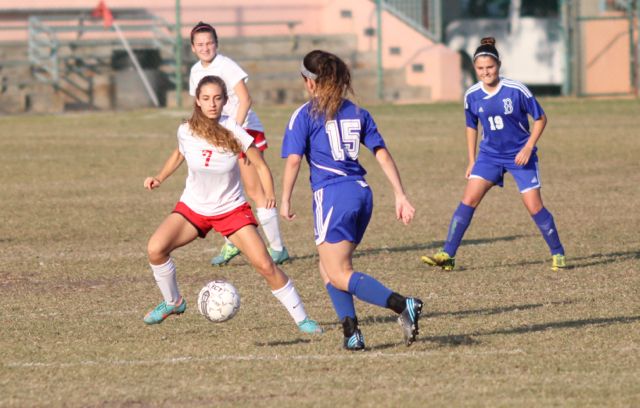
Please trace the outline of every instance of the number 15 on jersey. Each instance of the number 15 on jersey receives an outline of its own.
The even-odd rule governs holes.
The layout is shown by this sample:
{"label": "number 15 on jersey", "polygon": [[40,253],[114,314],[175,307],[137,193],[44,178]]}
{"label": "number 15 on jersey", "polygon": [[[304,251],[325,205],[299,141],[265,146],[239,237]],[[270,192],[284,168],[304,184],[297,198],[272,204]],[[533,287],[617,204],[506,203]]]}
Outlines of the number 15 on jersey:
{"label": "number 15 on jersey", "polygon": [[360,132],[361,128],[360,121],[356,119],[346,119],[341,121],[332,120],[325,122],[325,128],[329,141],[333,158],[335,161],[345,161],[345,156],[353,160],[357,160],[359,154],[360,140]]}

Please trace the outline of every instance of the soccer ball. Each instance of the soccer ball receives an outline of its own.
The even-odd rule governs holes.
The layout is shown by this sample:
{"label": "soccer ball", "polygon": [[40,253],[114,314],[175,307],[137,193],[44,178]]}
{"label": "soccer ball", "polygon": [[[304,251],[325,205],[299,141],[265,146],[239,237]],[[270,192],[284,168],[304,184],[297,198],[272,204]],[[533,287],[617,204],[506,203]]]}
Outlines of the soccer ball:
{"label": "soccer ball", "polygon": [[224,322],[234,317],[240,308],[240,295],[234,286],[230,283],[223,280],[213,280],[203,287],[199,293],[197,303],[199,312],[209,320],[213,322]]}

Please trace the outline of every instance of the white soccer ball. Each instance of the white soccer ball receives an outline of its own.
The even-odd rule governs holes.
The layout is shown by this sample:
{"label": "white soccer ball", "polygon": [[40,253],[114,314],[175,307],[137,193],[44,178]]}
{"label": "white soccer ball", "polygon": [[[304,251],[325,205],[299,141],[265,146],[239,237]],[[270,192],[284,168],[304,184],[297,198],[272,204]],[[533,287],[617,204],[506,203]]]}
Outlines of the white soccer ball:
{"label": "white soccer ball", "polygon": [[224,322],[234,317],[240,308],[240,296],[236,288],[229,282],[222,280],[213,280],[203,287],[199,293],[197,303],[199,312],[209,320],[213,322]]}

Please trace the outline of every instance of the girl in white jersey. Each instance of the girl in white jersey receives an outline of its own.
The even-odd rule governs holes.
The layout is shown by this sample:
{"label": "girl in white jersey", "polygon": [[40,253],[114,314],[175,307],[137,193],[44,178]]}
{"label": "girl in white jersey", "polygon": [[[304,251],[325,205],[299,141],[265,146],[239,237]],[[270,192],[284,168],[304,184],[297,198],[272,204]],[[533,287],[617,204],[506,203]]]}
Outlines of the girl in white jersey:
{"label": "girl in white jersey", "polygon": [[245,255],[256,270],[264,277],[272,292],[285,307],[303,332],[318,333],[323,331],[315,321],[308,318],[298,293],[287,276],[272,260],[256,228],[257,224],[250,207],[245,201],[240,181],[237,156],[239,152],[244,152],[252,162],[266,191],[266,208],[275,208],[275,197],[271,172],[253,143],[254,139],[231,118],[222,115],[222,109],[227,100],[226,88],[223,80],[214,76],[207,76],[201,80],[197,87],[193,113],[190,119],[178,128],[178,148],[171,154],[158,175],[144,179],[144,187],[150,190],[157,188],[186,160],[188,168],[188,175],[184,192],[174,210],[161,224],[149,240],[148,247],[148,256],[151,268],[164,300],[144,317],[144,322],[148,324],[159,324],[171,314],[182,314],[186,308],[186,302],[178,289],[175,264],[170,255],[173,250],[189,243],[199,237],[203,238],[212,229],[229,238]]}
{"label": "girl in white jersey", "polygon": [[[191,43],[193,52],[200,60],[192,66],[190,73],[190,94],[194,97],[197,85],[204,76],[213,75],[220,77],[225,83],[230,97],[224,108],[223,113],[233,119],[247,131],[254,139],[254,143],[260,152],[264,151],[267,147],[263,126],[255,113],[251,108],[251,98],[245,82],[249,79],[247,73],[231,59],[223,55],[217,53],[218,39],[215,29],[209,24],[200,22],[191,30]],[[240,169],[243,185],[248,196],[253,200],[257,207],[257,216],[269,244],[268,250],[275,263],[281,264],[289,259],[288,251],[283,245],[279,228],[277,212],[275,208],[269,208],[266,204],[265,186],[261,185],[255,166],[241,152]],[[211,264],[221,266],[227,263],[241,251],[227,239],[219,255],[211,260]]]}

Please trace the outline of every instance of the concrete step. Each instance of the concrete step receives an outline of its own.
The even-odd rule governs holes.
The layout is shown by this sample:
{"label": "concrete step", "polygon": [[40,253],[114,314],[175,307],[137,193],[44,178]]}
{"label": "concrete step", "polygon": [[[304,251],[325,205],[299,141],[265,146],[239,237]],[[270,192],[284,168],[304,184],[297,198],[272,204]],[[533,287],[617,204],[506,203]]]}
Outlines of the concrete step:
{"label": "concrete step", "polygon": [[347,54],[351,54],[356,48],[356,37],[349,35],[337,35],[317,36],[306,35],[302,36],[249,37],[242,37],[230,39],[220,39],[219,52],[232,58],[239,60],[251,58],[258,59],[267,59],[279,56],[297,56],[301,57],[310,51],[317,49],[323,49],[340,55]]}
{"label": "concrete step", "polygon": [[[143,90],[135,88],[135,96],[127,97],[126,92],[134,92],[132,83],[140,83],[135,73],[127,74],[112,68],[111,60],[115,50],[122,50],[122,45],[116,42],[102,43],[89,42],[74,44],[62,44],[58,52],[61,61],[60,72],[68,74],[71,81],[60,81],[60,92],[54,91],[53,85],[37,84],[33,76],[24,44],[16,44],[0,47],[0,79],[3,84],[14,84],[14,90],[3,96],[4,101],[17,100],[17,105],[44,110],[43,98],[49,97],[56,98],[52,110],[58,110],[61,103],[67,106],[88,106],[107,109],[112,107],[123,108],[118,104],[125,104],[127,108],[149,105],[148,97]],[[255,104],[284,103],[301,103],[307,98],[299,73],[300,61],[306,53],[314,49],[323,49],[339,55],[351,68],[354,88],[359,102],[364,103],[377,101],[377,58],[375,52],[357,52],[356,38],[352,35],[311,36],[241,37],[221,39],[220,52],[234,59],[248,72],[250,79],[248,85]],[[404,70],[388,70],[383,73],[384,100],[397,102],[414,101],[427,101],[431,99],[430,89],[423,87],[411,87],[406,84]],[[162,49],[160,70],[165,79],[174,73],[173,54],[170,50]],[[184,47],[184,88],[188,88],[187,84],[189,68],[195,61],[187,38]],[[165,91],[172,87],[154,76],[154,82],[163,84],[159,97],[164,100]],[[43,86],[52,90],[47,92],[42,91]]]}

